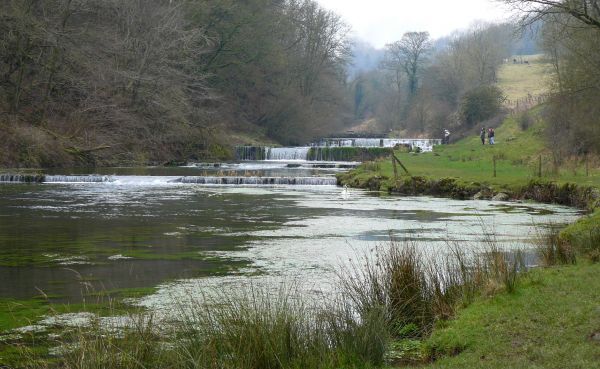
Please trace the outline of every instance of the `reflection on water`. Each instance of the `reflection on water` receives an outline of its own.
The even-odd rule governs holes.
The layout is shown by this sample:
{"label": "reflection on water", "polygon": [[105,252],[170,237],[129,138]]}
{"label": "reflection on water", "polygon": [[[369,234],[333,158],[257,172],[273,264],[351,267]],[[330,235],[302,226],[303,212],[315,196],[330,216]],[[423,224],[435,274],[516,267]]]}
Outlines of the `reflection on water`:
{"label": "reflection on water", "polygon": [[[38,294],[37,288],[65,300],[78,300],[86,289],[111,289],[160,285],[159,291],[140,302],[147,306],[166,306],[167,296],[201,290],[210,285],[233,285],[290,279],[302,280],[311,290],[326,290],[335,269],[345,261],[391,237],[415,239],[436,252],[445,252],[448,238],[467,244],[481,240],[485,229],[493,231],[501,244],[507,247],[525,246],[535,233],[533,224],[571,222],[578,213],[562,206],[503,204],[486,201],[456,201],[448,199],[381,197],[359,190],[351,190],[349,196],[341,196],[341,189],[334,186],[303,186],[241,187],[170,183],[170,177],[195,175],[206,168],[140,169],[134,171],[111,168],[95,172],[105,175],[116,175],[114,182],[74,184],[0,185],[0,281],[0,297],[26,298]],[[294,168],[297,176],[327,176],[334,172],[326,169]],[[285,170],[288,177],[290,169],[270,168],[266,171]]]}

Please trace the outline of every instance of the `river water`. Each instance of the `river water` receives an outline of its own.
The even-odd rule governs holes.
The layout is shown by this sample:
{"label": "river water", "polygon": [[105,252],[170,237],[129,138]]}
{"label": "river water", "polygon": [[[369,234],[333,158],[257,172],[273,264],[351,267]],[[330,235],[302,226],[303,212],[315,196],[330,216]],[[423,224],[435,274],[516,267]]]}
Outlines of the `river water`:
{"label": "river water", "polygon": [[[176,182],[182,176],[270,176],[274,177],[331,178],[341,168],[315,168],[305,163],[274,163],[203,165],[181,168],[118,168],[96,169],[95,173],[109,177],[105,182],[84,183],[0,184],[0,297],[29,298],[43,292],[57,301],[79,301],[89,293],[141,287],[158,287],[156,291],[138,302],[142,305],[155,308],[168,307],[169,297],[199,293],[209,286],[245,286],[249,283],[276,285],[288,280],[300,280],[307,291],[326,293],[334,279],[336,269],[357,256],[389,241],[390,237],[412,239],[432,252],[447,252],[449,239],[466,248],[479,242],[487,231],[493,233],[499,244],[508,249],[530,247],[537,226],[573,222],[579,215],[576,210],[560,206],[480,201],[461,201],[420,197],[390,197],[353,189],[347,191],[323,181],[321,185],[210,185]],[[59,174],[88,174],[86,170],[63,171]]]}

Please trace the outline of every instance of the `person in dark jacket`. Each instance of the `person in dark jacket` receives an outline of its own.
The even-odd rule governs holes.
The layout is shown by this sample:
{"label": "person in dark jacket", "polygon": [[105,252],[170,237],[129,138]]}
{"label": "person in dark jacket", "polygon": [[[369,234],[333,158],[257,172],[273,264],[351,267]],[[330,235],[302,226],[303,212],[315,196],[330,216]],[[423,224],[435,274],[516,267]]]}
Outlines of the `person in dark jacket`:
{"label": "person in dark jacket", "polygon": [[482,127],[480,132],[480,136],[482,144],[485,145],[485,138],[486,134],[485,127]]}
{"label": "person in dark jacket", "polygon": [[450,142],[450,131],[447,129],[445,129],[444,132],[443,140],[443,144],[444,144],[448,145]]}

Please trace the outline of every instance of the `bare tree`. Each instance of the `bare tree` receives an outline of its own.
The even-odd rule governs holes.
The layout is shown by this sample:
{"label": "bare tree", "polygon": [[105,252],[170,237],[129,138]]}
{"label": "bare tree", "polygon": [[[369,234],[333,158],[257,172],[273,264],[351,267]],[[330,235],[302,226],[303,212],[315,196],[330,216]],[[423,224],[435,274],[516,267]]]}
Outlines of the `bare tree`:
{"label": "bare tree", "polygon": [[406,75],[408,80],[408,88],[410,96],[414,96],[418,88],[418,81],[420,70],[425,59],[427,52],[431,49],[431,45],[428,32],[408,32],[403,35],[402,39],[391,44],[386,45],[386,57],[385,65],[390,69],[398,70],[402,69]]}
{"label": "bare tree", "polygon": [[522,18],[522,24],[527,25],[531,24],[548,16],[563,14],[569,15],[573,17],[587,25],[600,29],[600,0],[497,0],[506,4],[519,13]]}

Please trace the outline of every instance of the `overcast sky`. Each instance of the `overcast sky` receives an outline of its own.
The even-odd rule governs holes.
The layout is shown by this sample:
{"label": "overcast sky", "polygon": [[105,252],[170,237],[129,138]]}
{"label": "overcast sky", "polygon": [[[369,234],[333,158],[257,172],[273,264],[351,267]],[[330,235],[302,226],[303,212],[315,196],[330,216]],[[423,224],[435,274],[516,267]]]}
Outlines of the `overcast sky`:
{"label": "overcast sky", "polygon": [[332,10],[341,15],[352,28],[355,36],[372,44],[377,47],[382,47],[386,44],[400,39],[403,33],[410,31],[429,31],[434,39],[448,34],[455,30],[467,28],[471,24],[477,21],[498,21],[507,17],[507,13],[496,3],[490,0],[316,0],[324,7]]}

